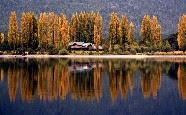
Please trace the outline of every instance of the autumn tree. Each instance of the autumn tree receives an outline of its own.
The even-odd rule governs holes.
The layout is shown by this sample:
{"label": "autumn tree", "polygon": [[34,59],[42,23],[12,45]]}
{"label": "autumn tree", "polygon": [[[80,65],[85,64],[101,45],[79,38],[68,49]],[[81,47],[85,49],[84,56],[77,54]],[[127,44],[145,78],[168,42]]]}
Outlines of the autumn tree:
{"label": "autumn tree", "polygon": [[181,16],[181,17],[179,21],[178,28],[178,38],[177,36],[178,45],[180,49],[185,51],[186,49],[186,15],[185,15]]}
{"label": "autumn tree", "polygon": [[[99,13],[97,13],[91,12],[92,13],[87,13],[88,17],[87,21],[88,20],[87,26],[86,24],[87,32],[87,42],[93,43],[94,41],[94,25],[96,24],[96,20],[97,14],[99,14],[101,16]],[[100,26],[100,31],[101,33],[99,34],[102,34],[102,28],[103,30],[102,26],[102,22]],[[101,18],[103,17],[99,17]]]}
{"label": "autumn tree", "polygon": [[33,51],[34,50],[38,47],[38,26],[37,19],[34,13],[30,12],[24,12],[22,13],[21,22],[21,32],[22,44],[25,48],[29,49],[30,47]]}
{"label": "autumn tree", "polygon": [[161,31],[161,27],[158,21],[158,18],[155,16],[153,16],[151,22],[151,37],[152,45],[156,48],[160,49],[162,46],[162,42]]}
{"label": "autumn tree", "polygon": [[10,13],[9,19],[8,34],[8,41],[11,48],[13,47],[14,51],[15,50],[18,43],[18,25],[16,13],[15,11],[14,11]]}
{"label": "autumn tree", "polygon": [[129,28],[127,36],[127,42],[130,46],[133,42],[134,40],[134,24],[131,22],[129,26]]}
{"label": "autumn tree", "polygon": [[70,33],[70,27],[67,19],[66,18],[66,17],[63,13],[60,18],[60,28],[59,26],[60,30],[60,40],[61,42],[60,47],[65,48],[67,48],[68,44],[70,40],[70,36],[69,31]]}
{"label": "autumn tree", "polygon": [[51,46],[56,47],[56,44],[59,33],[58,34],[59,25],[59,21],[58,17],[54,12],[50,12],[49,14],[48,12],[48,37],[49,45],[53,45]]}
{"label": "autumn tree", "polygon": [[118,14],[114,12],[112,12],[110,17],[109,28],[109,32],[110,46],[109,51],[111,51],[112,52],[114,48],[114,44],[118,43],[119,37],[119,31],[118,33],[119,27],[119,21]]}
{"label": "autumn tree", "polygon": [[0,50],[4,50],[4,44],[5,40],[4,33],[1,33],[0,31]]}
{"label": "autumn tree", "polygon": [[5,40],[4,33],[1,33],[0,31],[0,44],[2,45],[3,44]]}
{"label": "autumn tree", "polygon": [[122,16],[121,18],[120,25],[120,46],[123,50],[125,48],[127,40],[129,39],[127,38],[128,34],[129,24],[127,17],[126,16]]}
{"label": "autumn tree", "polygon": [[42,13],[40,13],[40,15],[38,25],[38,35],[39,47],[41,48],[45,48],[46,49],[47,48],[48,40],[48,14],[44,12]]}
{"label": "autumn tree", "polygon": [[77,39],[76,35],[77,36],[78,19],[77,14],[73,14],[71,18],[70,27],[70,36],[71,40],[75,42]]}
{"label": "autumn tree", "polygon": [[149,15],[145,15],[142,21],[141,30],[140,34],[142,38],[142,41],[145,45],[150,46],[151,38],[151,20]]}
{"label": "autumn tree", "polygon": [[86,41],[90,38],[87,37],[89,37],[88,32],[88,18],[87,13],[83,11],[84,12],[80,12],[79,17],[79,22],[80,26],[79,24],[80,28],[79,28],[81,32],[80,33],[80,38],[81,40],[80,41],[88,42]]}
{"label": "autumn tree", "polygon": [[100,46],[102,39],[101,41],[102,37],[102,16],[99,14],[98,13],[95,19],[94,32],[94,41],[97,51],[99,51],[99,44]]}
{"label": "autumn tree", "polygon": [[93,43],[94,41],[94,29],[95,21],[97,13],[91,12],[85,12],[81,11],[83,12],[73,14],[71,19],[70,26],[70,36],[73,41],[82,42],[88,42]]}

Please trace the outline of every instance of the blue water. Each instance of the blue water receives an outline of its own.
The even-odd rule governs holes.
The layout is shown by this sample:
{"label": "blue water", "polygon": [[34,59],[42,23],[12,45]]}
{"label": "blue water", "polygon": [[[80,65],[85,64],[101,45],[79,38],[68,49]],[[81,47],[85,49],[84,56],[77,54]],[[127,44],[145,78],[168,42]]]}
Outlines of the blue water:
{"label": "blue water", "polygon": [[[22,59],[16,60],[5,59],[0,61],[0,66],[1,76],[3,75],[3,80],[1,77],[0,85],[0,115],[50,115],[66,114],[69,115],[112,115],[123,114],[132,115],[136,114],[141,115],[186,115],[186,104],[184,92],[186,86],[186,82],[184,78],[186,74],[186,64],[183,62],[161,61],[127,60],[80,60],[65,60],[61,59],[47,60],[20,60]],[[46,70],[44,73],[47,83],[45,84],[48,94],[43,93],[46,99],[42,100],[39,95],[39,75],[44,67]],[[65,83],[69,85],[66,89],[64,88],[63,92],[64,98],[60,97],[59,85],[58,81],[61,81],[61,85],[65,87]],[[24,94],[20,92],[22,87],[31,99],[26,99]],[[147,97],[142,89],[142,84],[145,85],[148,90]],[[100,80],[94,80],[96,71],[101,74],[97,78]],[[54,91],[53,96],[56,98],[50,98],[49,93]],[[63,80],[60,79],[60,70],[65,70],[61,72]],[[127,77],[127,72],[130,70],[131,75]],[[126,96],[122,96],[122,91],[125,92]],[[142,78],[145,75],[143,84],[142,82]],[[146,71],[142,76],[142,71],[146,70]],[[54,74],[50,74],[50,71],[54,71]],[[181,74],[178,75],[178,71],[182,71]],[[120,78],[120,75],[121,69],[123,70]],[[50,86],[54,88],[50,91]],[[124,84],[120,83],[123,79]],[[64,72],[68,71],[68,75]],[[48,83],[52,80],[52,84]],[[96,70],[98,67],[100,71]],[[110,84],[113,82],[114,86]],[[15,83],[18,85],[11,85]],[[160,78],[159,82],[156,81]],[[10,73],[14,71],[16,73]],[[129,80],[131,76],[132,80]],[[26,85],[20,85],[24,83]],[[66,77],[64,79],[65,73]],[[101,65],[101,67],[97,65]],[[132,83],[132,85],[128,84]],[[153,72],[158,71],[160,72]]]}

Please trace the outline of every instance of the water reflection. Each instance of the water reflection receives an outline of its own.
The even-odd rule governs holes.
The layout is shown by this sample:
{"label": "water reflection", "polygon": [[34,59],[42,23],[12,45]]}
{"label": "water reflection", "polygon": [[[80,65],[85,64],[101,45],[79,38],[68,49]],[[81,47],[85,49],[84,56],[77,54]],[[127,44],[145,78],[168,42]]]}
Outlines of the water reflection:
{"label": "water reflection", "polygon": [[178,78],[178,85],[179,93],[183,100],[186,100],[186,63],[181,63],[183,64],[179,64],[178,73],[177,72]]}
{"label": "water reflection", "polygon": [[141,77],[141,84],[142,92],[145,98],[147,98],[151,96],[156,97],[160,88],[161,80],[161,74],[162,72],[161,63],[145,63],[140,67]]}
{"label": "water reflection", "polygon": [[121,93],[122,98],[126,98],[129,91],[132,93],[133,87],[133,75],[135,71],[135,68],[130,68],[132,67],[132,63],[124,63],[121,61],[117,61],[109,60],[108,64],[109,70],[108,69],[109,77],[109,81],[110,93],[112,100],[113,103],[116,99],[120,91]]}
{"label": "water reflection", "polygon": [[[0,59],[0,77],[1,83],[6,83],[8,91],[10,101],[15,102],[18,97],[15,96],[20,96],[22,101],[27,102],[31,102],[38,97],[42,101],[66,100],[67,97],[69,96],[72,100],[77,101],[87,102],[92,101],[99,102],[103,98],[103,94],[104,90],[109,92],[110,97],[113,104],[119,98],[126,99],[130,96],[135,95],[133,91],[135,85],[139,85],[144,99],[155,97],[157,97],[161,88],[161,84],[164,84],[161,80],[164,74],[164,77],[170,76],[170,73],[177,73],[176,75],[172,74],[172,78],[178,78],[178,91],[182,99],[186,101],[186,63],[181,61],[177,61],[171,62],[172,60],[167,61],[157,60],[159,61],[151,60],[114,60],[98,59],[100,60],[92,59],[72,59],[74,60],[66,59]],[[103,82],[103,77],[108,77],[108,82]],[[135,79],[140,79],[139,84],[134,83]],[[103,85],[107,86],[109,87],[104,88]],[[108,83],[108,85],[104,84]]]}

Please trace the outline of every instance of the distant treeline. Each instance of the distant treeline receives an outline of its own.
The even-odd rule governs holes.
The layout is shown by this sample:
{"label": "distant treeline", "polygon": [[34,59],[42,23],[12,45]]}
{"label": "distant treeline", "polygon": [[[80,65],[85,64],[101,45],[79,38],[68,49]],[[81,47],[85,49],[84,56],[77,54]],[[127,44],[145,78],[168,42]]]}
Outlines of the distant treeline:
{"label": "distant treeline", "polygon": [[[134,53],[139,52],[139,53],[155,51],[169,51],[173,50],[170,43],[166,40],[165,42],[162,38],[161,27],[156,16],[145,15],[142,21],[140,34],[141,38],[139,41],[135,41],[134,34],[135,26],[132,21],[131,23],[125,15],[119,16],[117,13],[113,12],[110,15],[110,21],[108,25],[109,28],[108,39],[104,39],[103,34],[103,18],[99,12],[82,12],[73,14],[70,21],[66,18],[65,14],[58,15],[53,12],[47,12],[40,13],[40,16],[38,17],[32,12],[23,12],[21,15],[21,20],[19,24],[15,10],[10,13],[9,19],[8,32],[7,38],[2,32],[0,38],[0,51],[13,51],[22,50],[32,52],[52,52],[56,51],[57,52],[62,49],[68,49],[69,42],[85,42],[94,43],[98,50],[98,45],[102,45],[106,52],[114,52],[118,53],[127,52]],[[178,26],[178,34],[177,38],[179,49],[185,51],[186,47],[186,15],[183,15],[180,19]]]}

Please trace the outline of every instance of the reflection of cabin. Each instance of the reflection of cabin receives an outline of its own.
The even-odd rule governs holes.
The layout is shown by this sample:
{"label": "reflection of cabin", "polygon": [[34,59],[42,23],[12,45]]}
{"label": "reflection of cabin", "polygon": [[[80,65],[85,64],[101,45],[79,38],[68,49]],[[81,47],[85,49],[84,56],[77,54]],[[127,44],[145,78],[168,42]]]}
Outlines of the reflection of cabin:
{"label": "reflection of cabin", "polygon": [[[73,72],[77,72],[90,71],[95,68],[96,68],[96,63],[84,62],[73,62],[75,63],[71,63],[69,67],[69,70]],[[100,62],[98,65],[99,68],[103,67],[103,66]]]}
{"label": "reflection of cabin", "polygon": [[[77,42],[70,42],[68,46],[69,49],[72,50],[90,50],[88,51],[96,50],[96,46],[95,45],[91,43]],[[103,47],[101,46],[99,46],[99,50],[102,51],[103,49]]]}
{"label": "reflection of cabin", "polygon": [[77,72],[88,71],[93,69],[93,66],[91,64],[87,63],[82,63],[84,64],[78,63],[74,64],[72,64],[69,68],[70,71]]}

